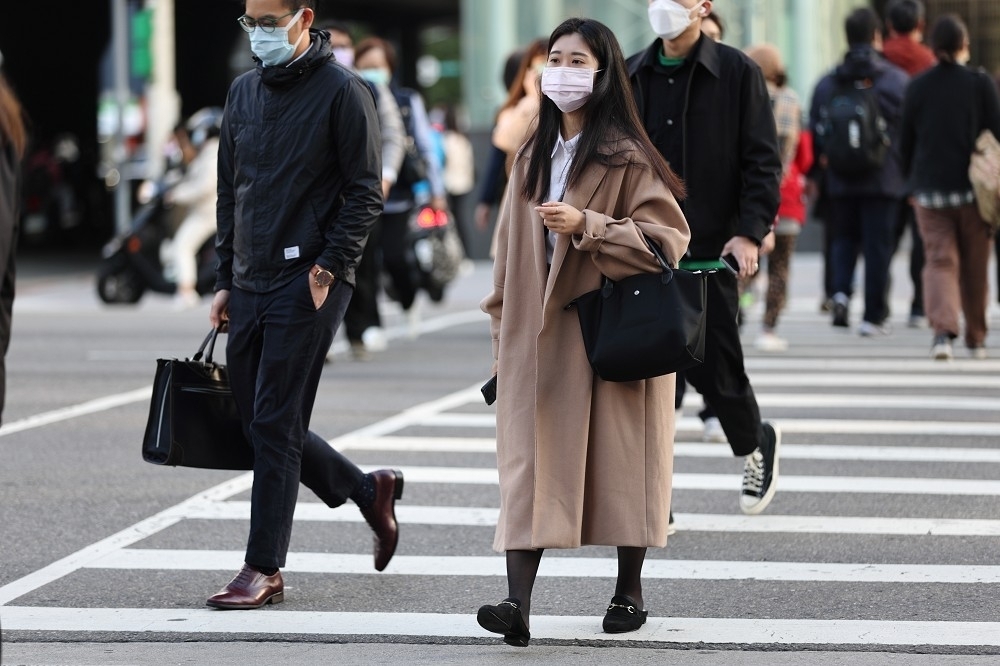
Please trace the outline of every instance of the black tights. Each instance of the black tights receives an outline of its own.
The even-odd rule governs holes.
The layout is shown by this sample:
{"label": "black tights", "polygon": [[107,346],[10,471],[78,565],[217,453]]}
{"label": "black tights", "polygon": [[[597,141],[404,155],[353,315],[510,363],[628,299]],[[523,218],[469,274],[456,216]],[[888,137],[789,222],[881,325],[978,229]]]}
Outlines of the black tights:
{"label": "black tights", "polygon": [[[508,582],[508,597],[519,600],[521,613],[526,625],[530,626],[529,619],[531,595],[543,551],[544,550],[506,550],[506,562]],[[646,551],[646,547],[618,547],[618,576],[614,594],[630,596],[640,608],[644,608],[641,583],[641,573]]]}

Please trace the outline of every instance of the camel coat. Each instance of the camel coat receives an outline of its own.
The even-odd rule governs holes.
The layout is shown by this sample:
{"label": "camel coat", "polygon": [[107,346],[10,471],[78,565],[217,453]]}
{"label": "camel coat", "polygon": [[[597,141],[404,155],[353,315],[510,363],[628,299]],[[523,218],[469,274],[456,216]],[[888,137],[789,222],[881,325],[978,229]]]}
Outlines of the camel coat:
{"label": "camel coat", "polygon": [[516,160],[500,215],[493,290],[480,305],[491,316],[494,368],[498,375],[497,420],[497,450],[501,504],[494,545],[497,551],[579,547],[586,544],[662,548],[666,543],[672,472],[675,376],[670,375],[629,383],[604,382],[595,376],[587,360],[577,312],[564,307],[577,296],[600,287],[602,274],[616,280],[641,272],[661,271],[638,229],[657,242],[673,265],[685,254],[690,231],[677,202],[634,147],[627,146],[628,163],[618,168],[592,164],[563,200],[586,214],[586,232],[581,236],[558,235],[551,268],[547,266],[544,223],[520,193],[528,162],[526,154]]}

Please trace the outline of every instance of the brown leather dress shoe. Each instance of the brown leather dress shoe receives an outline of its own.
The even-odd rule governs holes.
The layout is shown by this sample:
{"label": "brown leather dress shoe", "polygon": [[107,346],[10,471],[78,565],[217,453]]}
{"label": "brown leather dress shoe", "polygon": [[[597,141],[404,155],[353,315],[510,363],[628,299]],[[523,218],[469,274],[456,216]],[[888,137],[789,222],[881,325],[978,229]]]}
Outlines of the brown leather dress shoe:
{"label": "brown leather dress shoe", "polygon": [[269,603],[278,603],[283,601],[283,581],[280,571],[270,576],[266,575],[245,564],[229,584],[207,600],[206,605],[225,610],[255,609]]}
{"label": "brown leather dress shoe", "polygon": [[375,484],[376,494],[373,504],[368,508],[360,511],[374,532],[374,562],[376,571],[383,571],[393,556],[398,542],[398,526],[394,510],[395,501],[402,497],[403,487],[403,476],[401,471],[384,469],[371,472]]}

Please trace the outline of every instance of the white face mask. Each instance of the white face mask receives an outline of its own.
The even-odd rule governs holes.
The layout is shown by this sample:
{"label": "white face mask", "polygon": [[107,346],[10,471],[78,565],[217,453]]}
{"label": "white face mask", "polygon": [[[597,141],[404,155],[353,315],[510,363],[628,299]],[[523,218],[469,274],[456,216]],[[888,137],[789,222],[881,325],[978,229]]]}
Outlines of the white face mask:
{"label": "white face mask", "polygon": [[541,76],[541,92],[555,103],[562,112],[567,113],[577,110],[583,106],[592,94],[595,75],[597,71],[589,68],[573,67],[558,67],[548,66],[543,69]]}
{"label": "white face mask", "polygon": [[277,27],[270,33],[258,27],[249,34],[252,52],[260,59],[265,67],[269,67],[282,65],[290,61],[299,43],[307,33],[304,29],[295,44],[290,44],[288,40],[288,32],[300,18],[304,12],[304,8],[298,11],[287,25],[283,27]]}
{"label": "white face mask", "polygon": [[704,1],[697,3],[694,7],[688,8],[673,0],[655,0],[648,6],[648,14],[650,25],[656,34],[667,41],[673,40],[684,32],[693,22],[692,13],[702,5]]}

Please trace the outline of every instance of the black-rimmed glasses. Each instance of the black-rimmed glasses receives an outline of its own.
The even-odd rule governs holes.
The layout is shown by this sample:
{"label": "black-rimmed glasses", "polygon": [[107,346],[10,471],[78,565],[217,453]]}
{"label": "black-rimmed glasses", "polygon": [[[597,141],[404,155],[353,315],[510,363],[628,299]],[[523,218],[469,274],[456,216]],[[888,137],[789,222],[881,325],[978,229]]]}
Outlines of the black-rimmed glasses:
{"label": "black-rimmed glasses", "polygon": [[293,15],[299,10],[297,9],[276,18],[265,17],[260,19],[257,19],[244,15],[238,18],[237,21],[245,32],[251,33],[258,27],[263,31],[267,33],[272,33],[278,26],[278,22],[285,17]]}

